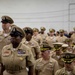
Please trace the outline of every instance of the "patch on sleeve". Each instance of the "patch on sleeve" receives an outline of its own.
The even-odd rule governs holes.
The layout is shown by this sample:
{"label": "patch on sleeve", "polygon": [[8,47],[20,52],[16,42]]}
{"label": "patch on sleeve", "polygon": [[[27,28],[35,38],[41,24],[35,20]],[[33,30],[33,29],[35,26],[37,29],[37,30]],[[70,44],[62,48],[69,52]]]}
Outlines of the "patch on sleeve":
{"label": "patch on sleeve", "polygon": [[1,54],[4,56],[8,56],[12,53],[11,52],[10,50],[6,50]]}

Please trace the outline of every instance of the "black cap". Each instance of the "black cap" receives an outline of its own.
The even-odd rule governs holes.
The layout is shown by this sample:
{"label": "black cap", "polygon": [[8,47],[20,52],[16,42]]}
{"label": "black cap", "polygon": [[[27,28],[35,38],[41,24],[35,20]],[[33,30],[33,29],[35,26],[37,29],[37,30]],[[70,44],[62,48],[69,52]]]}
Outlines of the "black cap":
{"label": "black cap", "polygon": [[64,53],[61,55],[64,62],[68,64],[72,63],[75,59],[75,54],[69,53]]}

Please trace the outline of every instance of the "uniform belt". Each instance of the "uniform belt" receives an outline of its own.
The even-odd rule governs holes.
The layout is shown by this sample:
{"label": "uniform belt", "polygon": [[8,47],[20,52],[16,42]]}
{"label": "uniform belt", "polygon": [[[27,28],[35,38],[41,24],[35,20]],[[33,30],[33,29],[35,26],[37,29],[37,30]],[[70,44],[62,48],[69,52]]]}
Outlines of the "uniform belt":
{"label": "uniform belt", "polygon": [[7,72],[11,74],[17,73],[22,71],[24,69],[21,67],[17,67],[19,68],[14,69],[16,68],[13,69],[9,68],[11,69],[6,69]]}
{"label": "uniform belt", "polygon": [[21,70],[17,71],[6,70],[8,73],[13,74],[21,72]]}

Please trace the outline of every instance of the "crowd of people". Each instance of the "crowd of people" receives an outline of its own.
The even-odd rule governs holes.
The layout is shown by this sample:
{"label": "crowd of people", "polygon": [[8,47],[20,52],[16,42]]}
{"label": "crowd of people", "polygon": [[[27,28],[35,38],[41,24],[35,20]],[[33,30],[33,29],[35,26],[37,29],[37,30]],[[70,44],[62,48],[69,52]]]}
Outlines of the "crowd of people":
{"label": "crowd of people", "polygon": [[14,21],[11,17],[3,15],[1,18],[2,27],[3,31],[0,31],[0,75],[75,75],[75,28],[72,29],[74,29],[73,31],[68,33],[63,29],[59,29],[59,31],[55,31],[55,29],[51,28],[50,28],[48,33],[46,34],[45,32],[46,28],[44,27],[40,27],[40,31],[38,28],[24,27],[23,29],[21,28],[17,25],[15,25]]}

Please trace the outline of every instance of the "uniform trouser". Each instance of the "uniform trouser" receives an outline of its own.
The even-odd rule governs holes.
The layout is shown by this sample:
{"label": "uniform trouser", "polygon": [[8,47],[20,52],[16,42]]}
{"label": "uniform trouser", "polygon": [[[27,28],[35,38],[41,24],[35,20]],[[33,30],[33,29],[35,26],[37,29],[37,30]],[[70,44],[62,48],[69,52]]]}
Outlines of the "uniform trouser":
{"label": "uniform trouser", "polygon": [[27,71],[23,70],[19,71],[16,71],[12,73],[9,71],[5,70],[3,73],[3,75],[28,75]]}

